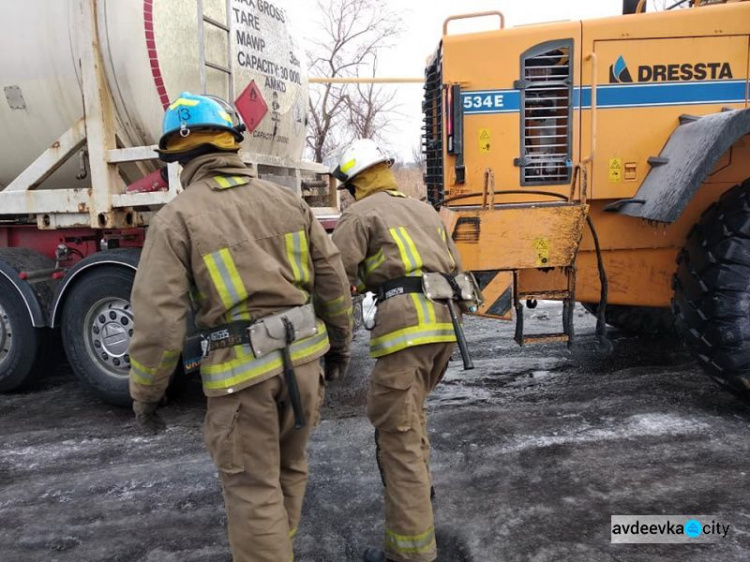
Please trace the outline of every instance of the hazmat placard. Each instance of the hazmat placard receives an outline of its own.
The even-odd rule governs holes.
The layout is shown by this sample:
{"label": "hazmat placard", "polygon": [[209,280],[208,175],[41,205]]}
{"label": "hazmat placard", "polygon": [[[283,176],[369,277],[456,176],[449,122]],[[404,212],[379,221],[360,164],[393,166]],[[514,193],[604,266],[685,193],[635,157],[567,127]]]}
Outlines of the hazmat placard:
{"label": "hazmat placard", "polygon": [[490,130],[486,128],[479,129],[478,137],[479,139],[479,149],[481,153],[488,153],[490,150],[491,134]]}
{"label": "hazmat placard", "polygon": [[622,158],[613,158],[609,160],[609,182],[621,182],[623,175],[623,163]]}
{"label": "hazmat placard", "polygon": [[549,262],[549,239],[545,238],[538,238],[534,240],[534,247],[536,254],[536,265],[539,267],[545,267]]}

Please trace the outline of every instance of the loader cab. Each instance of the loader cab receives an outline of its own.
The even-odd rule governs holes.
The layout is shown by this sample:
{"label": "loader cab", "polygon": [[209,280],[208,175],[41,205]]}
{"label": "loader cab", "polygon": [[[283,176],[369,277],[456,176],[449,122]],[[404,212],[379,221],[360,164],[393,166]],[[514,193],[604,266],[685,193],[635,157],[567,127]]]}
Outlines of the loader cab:
{"label": "loader cab", "polygon": [[504,191],[533,191],[538,187],[562,195],[569,193],[573,174],[573,164],[581,157],[578,149],[580,108],[576,105],[580,97],[580,56],[581,26],[580,21],[501,30],[458,36],[446,35],[426,71],[425,124],[424,144],[427,168],[425,177],[430,200],[434,203],[456,196],[465,196],[464,203],[471,202],[470,194],[484,191],[488,169]]}

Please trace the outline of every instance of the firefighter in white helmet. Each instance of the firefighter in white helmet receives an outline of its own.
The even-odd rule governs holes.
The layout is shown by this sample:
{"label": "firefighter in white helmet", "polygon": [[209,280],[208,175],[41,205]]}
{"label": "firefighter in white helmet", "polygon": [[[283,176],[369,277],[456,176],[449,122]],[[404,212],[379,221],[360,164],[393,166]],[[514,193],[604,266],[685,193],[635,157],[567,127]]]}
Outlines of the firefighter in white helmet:
{"label": "firefighter in white helmet", "polygon": [[426,427],[425,400],[444,375],[455,345],[456,337],[447,306],[428,299],[423,290],[423,275],[431,273],[456,274],[459,270],[458,254],[436,211],[428,205],[400,192],[390,167],[393,162],[371,139],[356,140],[342,151],[338,165],[332,172],[356,200],[343,214],[333,234],[333,241],[340,250],[349,281],[361,291],[371,291],[377,295],[377,311],[370,341],[370,354],[377,359],[370,381],[366,414],[375,428],[376,455],[385,489],[385,549],[367,549],[365,561],[432,562],[437,555],[431,498],[433,492],[429,464],[430,446]]}

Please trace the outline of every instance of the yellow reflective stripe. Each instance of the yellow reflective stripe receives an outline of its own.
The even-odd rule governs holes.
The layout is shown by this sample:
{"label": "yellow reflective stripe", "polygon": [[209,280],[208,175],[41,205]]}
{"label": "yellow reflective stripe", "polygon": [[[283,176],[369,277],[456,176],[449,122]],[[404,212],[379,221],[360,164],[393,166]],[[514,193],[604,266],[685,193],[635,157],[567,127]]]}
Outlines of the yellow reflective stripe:
{"label": "yellow reflective stripe", "polygon": [[426,324],[426,310],[423,302],[418,297],[420,296],[416,293],[411,293],[411,297],[417,312],[418,318],[418,323],[421,325]]}
{"label": "yellow reflective stripe", "polygon": [[356,163],[356,159],[352,159],[340,166],[341,171],[345,173],[351,169]]}
{"label": "yellow reflective stripe", "polygon": [[422,553],[430,550],[436,547],[434,526],[427,531],[421,534],[412,536],[406,535],[399,535],[386,528],[386,535],[385,540],[387,549],[405,555]]}
{"label": "yellow reflective stripe", "polygon": [[157,373],[166,371],[170,374],[175,370],[181,351],[179,350],[168,350],[163,353],[162,358],[158,366],[154,367],[147,367],[132,357],[130,359],[131,371],[133,379],[140,384],[149,386],[154,384]]}
{"label": "yellow reflective stripe", "polygon": [[133,358],[130,358],[131,373],[134,380],[140,384],[145,385],[152,385],[154,381],[157,368],[150,368],[145,366]]}
{"label": "yellow reflective stripe", "polygon": [[364,266],[364,274],[365,278],[370,276],[377,268],[385,262],[385,257],[382,247],[378,252],[371,256],[365,259]]}
{"label": "yellow reflective stripe", "polygon": [[236,305],[241,303],[247,299],[248,295],[247,291],[236,267],[236,265],[228,248],[224,248],[216,252],[202,256],[209,271],[211,278],[225,308],[228,311],[232,310]]}
{"label": "yellow reflective stripe", "polygon": [[370,345],[370,355],[373,357],[378,357],[399,351],[409,347],[431,343],[450,342],[456,341],[456,337],[452,324],[446,323],[434,323],[414,326],[389,333],[371,340]]}
{"label": "yellow reflective stripe", "polygon": [[418,293],[411,293],[411,296],[417,311],[419,324],[434,324],[436,320],[434,305],[430,300],[426,298],[424,294]]}
{"label": "yellow reflective stripe", "polygon": [[390,228],[390,234],[398,246],[402,261],[404,265],[406,276],[416,276],[421,275],[421,268],[423,264],[421,257],[408,233],[404,227]]}
{"label": "yellow reflective stripe", "polygon": [[285,234],[286,255],[292,269],[293,276],[297,286],[301,288],[302,286],[310,281],[310,274],[308,264],[309,249],[305,231],[299,231]]}
{"label": "yellow reflective stripe", "polygon": [[216,183],[221,187],[226,188],[230,187],[231,185],[226,177],[221,176],[217,176],[213,178]]}
{"label": "yellow reflective stripe", "polygon": [[397,190],[386,190],[386,192],[390,195],[395,197],[408,198],[408,197],[409,196],[404,193]]}
{"label": "yellow reflective stripe", "polygon": [[441,226],[438,227],[438,231],[444,243],[446,251],[452,266],[455,267],[456,263],[449,246],[447,240],[447,234],[444,228]]}
{"label": "yellow reflective stripe", "polygon": [[[213,365],[203,365],[201,371],[204,388],[211,390],[217,390],[224,389],[266,374],[283,366],[281,351],[276,351],[257,359],[242,346],[235,348],[242,356],[229,361]],[[325,352],[329,346],[328,337],[324,322],[317,322],[318,334],[294,343],[290,347],[292,361],[299,361]]]}
{"label": "yellow reflective stripe", "polygon": [[289,535],[290,539],[294,538],[297,532],[297,528],[294,528],[289,531]]}
{"label": "yellow reflective stripe", "polygon": [[173,110],[181,106],[185,106],[192,107],[196,106],[201,102],[198,100],[192,100],[184,98],[179,98],[169,106],[169,109]]}
{"label": "yellow reflective stripe", "polygon": [[233,125],[233,121],[231,117],[226,111],[222,110],[221,109],[218,113],[221,117],[231,125]]}
{"label": "yellow reflective stripe", "polygon": [[242,176],[216,176],[212,178],[218,185],[220,188],[224,189],[249,183],[249,178]]}
{"label": "yellow reflective stripe", "polygon": [[350,314],[352,310],[352,306],[348,304],[346,297],[343,295],[331,301],[325,301],[319,300],[318,303],[325,314],[332,317],[344,313]]}
{"label": "yellow reflective stripe", "polygon": [[190,296],[193,302],[195,303],[199,303],[205,300],[206,298],[204,294],[195,286],[193,286],[190,290]]}
{"label": "yellow reflective stripe", "polygon": [[415,274],[421,275],[421,269],[423,265],[422,259],[413,241],[405,228],[401,227],[401,233],[408,247],[408,249],[415,261]]}
{"label": "yellow reflective stripe", "polygon": [[364,282],[359,275],[356,280],[356,285],[357,291],[360,293],[364,293],[362,292],[366,291],[366,286]]}
{"label": "yellow reflective stripe", "polygon": [[225,320],[229,322],[237,320],[251,320],[252,318],[249,309],[249,304],[247,300],[246,300],[235,306],[229,311],[225,314]]}

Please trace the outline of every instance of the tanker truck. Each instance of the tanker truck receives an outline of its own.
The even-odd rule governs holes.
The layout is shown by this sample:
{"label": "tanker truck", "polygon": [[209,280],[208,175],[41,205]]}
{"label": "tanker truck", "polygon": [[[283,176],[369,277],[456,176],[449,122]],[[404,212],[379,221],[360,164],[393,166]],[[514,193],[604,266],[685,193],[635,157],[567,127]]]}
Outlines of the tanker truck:
{"label": "tanker truck", "polygon": [[4,91],[0,99],[0,391],[11,391],[30,384],[51,365],[60,343],[77,378],[101,398],[114,404],[128,404],[129,341],[134,327],[129,297],[150,218],[181,191],[178,164],[160,167],[154,148],[159,138],[162,113],[181,91],[211,94],[233,102],[248,128],[240,155],[258,175],[304,196],[325,226],[332,227],[338,208],[336,192],[323,166],[302,162],[308,107],[307,78],[289,21],[293,15],[283,0],[26,0],[0,0],[3,16],[0,20],[0,85]]}

